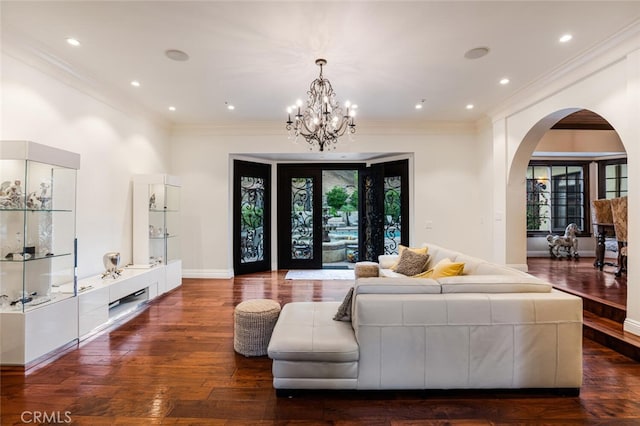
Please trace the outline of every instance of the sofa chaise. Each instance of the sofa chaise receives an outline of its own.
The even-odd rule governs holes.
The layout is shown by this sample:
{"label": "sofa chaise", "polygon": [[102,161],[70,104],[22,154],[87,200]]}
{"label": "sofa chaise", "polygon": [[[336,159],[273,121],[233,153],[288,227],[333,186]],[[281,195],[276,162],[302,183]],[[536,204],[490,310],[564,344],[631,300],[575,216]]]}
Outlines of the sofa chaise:
{"label": "sofa chaise", "polygon": [[[515,269],[495,264],[428,243],[426,271],[414,278],[392,270],[391,266],[403,256],[380,256],[377,277],[357,277],[351,294],[350,321],[336,321],[333,317],[350,302],[293,302],[285,305],[275,326],[268,348],[269,357],[273,360],[273,385],[280,395],[284,390],[305,389],[354,389],[381,390],[404,389],[556,389],[576,395],[582,383],[582,299],[554,289],[551,284]],[[459,274],[454,276],[433,275],[434,268],[444,263],[453,263],[459,266]]]}

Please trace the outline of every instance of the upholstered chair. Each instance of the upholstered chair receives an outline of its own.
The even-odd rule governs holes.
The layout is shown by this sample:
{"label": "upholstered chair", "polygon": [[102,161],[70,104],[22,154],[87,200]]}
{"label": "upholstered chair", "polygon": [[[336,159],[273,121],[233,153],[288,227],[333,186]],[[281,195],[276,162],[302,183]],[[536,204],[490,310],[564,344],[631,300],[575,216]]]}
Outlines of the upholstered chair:
{"label": "upholstered chair", "polygon": [[611,199],[611,210],[616,236],[618,243],[618,262],[619,268],[615,276],[621,276],[622,272],[626,272],[627,268],[627,196],[623,197],[615,198]]}
{"label": "upholstered chair", "polygon": [[[600,199],[592,201],[592,223],[613,223],[613,219],[610,199]],[[597,233],[597,229],[593,231]]]}
{"label": "upholstered chair", "polygon": [[613,231],[611,224],[613,224],[613,220],[610,199],[599,199],[597,200],[593,200],[591,205],[592,207],[591,211],[592,215],[593,232],[596,237],[596,259],[593,266],[601,270],[602,270],[604,265],[613,266],[618,266],[612,263],[604,261],[605,257],[605,242],[607,235]]}

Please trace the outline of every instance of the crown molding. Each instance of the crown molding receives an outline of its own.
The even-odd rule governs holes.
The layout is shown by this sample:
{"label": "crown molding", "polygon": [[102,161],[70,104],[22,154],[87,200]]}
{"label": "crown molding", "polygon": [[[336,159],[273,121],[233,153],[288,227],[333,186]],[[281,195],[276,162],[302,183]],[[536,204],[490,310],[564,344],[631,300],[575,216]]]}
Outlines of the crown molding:
{"label": "crown molding", "polygon": [[486,112],[493,122],[507,118],[524,110],[606,68],[625,59],[630,52],[640,49],[640,20],[636,20],[615,34],[575,57],[565,62],[526,86],[514,94],[510,98]]}
{"label": "crown molding", "polygon": [[46,47],[13,28],[4,32],[1,47],[2,53],[57,80],[62,83],[128,116],[134,115],[142,117],[155,125],[167,130],[171,129],[171,122],[144,107],[131,97],[105,83],[90,77],[88,72],[70,64],[46,51]]}
{"label": "crown molding", "polygon": [[[448,122],[408,120],[403,121],[381,120],[361,120],[357,125],[355,136],[366,135],[430,135],[453,134],[466,134],[475,135],[478,130],[478,122]],[[225,121],[227,122],[180,124],[174,124],[172,128],[172,134],[181,134],[204,135],[208,134],[223,135],[246,136],[264,135],[288,137],[284,121],[280,122],[270,121]]]}

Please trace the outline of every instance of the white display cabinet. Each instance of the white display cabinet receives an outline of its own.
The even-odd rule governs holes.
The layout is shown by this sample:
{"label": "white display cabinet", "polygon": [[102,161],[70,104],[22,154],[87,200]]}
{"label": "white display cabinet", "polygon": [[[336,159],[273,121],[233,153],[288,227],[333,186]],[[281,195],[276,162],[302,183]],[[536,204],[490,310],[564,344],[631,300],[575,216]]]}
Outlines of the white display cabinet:
{"label": "white display cabinet", "polygon": [[133,257],[134,267],[143,268],[158,266],[164,266],[166,273],[165,288],[158,289],[161,294],[180,285],[182,280],[182,263],[180,257],[180,241],[179,237],[180,215],[180,181],[178,177],[163,174],[135,175],[133,181]]}
{"label": "white display cabinet", "polygon": [[0,312],[2,316],[1,359],[2,364],[24,364],[77,338],[76,261],[76,177],[80,162],[80,155],[28,141],[0,141]]}

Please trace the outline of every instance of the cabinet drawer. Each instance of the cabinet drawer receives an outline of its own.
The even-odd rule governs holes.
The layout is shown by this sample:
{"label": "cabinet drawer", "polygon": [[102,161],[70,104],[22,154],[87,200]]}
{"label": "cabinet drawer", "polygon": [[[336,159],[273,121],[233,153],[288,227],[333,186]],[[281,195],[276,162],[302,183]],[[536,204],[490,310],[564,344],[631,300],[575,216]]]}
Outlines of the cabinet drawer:
{"label": "cabinet drawer", "polygon": [[139,290],[146,288],[149,284],[147,274],[142,273],[138,275],[120,279],[109,286],[109,303],[113,302],[131,294]]}
{"label": "cabinet drawer", "polygon": [[79,312],[80,316],[101,307],[108,309],[109,299],[109,290],[106,286],[105,288],[101,288],[82,293],[79,294]]}
{"label": "cabinet drawer", "polygon": [[79,336],[81,337],[87,334],[96,328],[108,322],[109,318],[109,312],[108,305],[104,305],[93,310],[82,313],[79,317]]}

